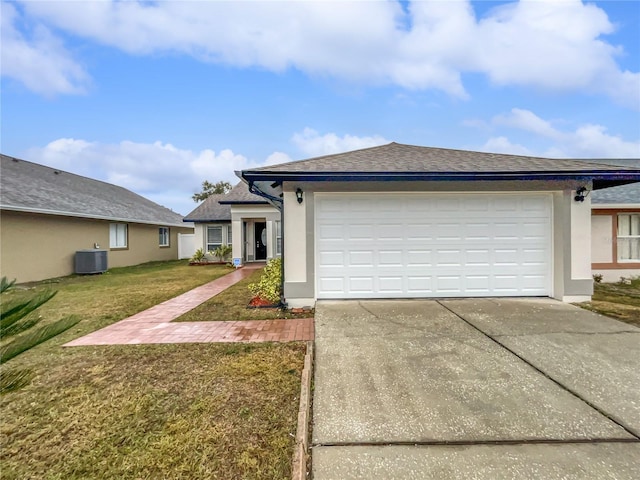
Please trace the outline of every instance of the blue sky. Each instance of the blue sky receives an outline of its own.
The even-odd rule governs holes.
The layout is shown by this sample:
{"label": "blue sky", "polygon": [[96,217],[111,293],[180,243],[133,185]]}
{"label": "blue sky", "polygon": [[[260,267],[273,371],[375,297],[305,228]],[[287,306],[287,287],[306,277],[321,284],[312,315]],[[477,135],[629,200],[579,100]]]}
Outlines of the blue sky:
{"label": "blue sky", "polygon": [[635,0],[583,2],[576,0],[502,2],[457,0],[408,2],[382,1],[324,2],[101,1],[65,2],[53,1],[2,1],[1,151],[11,155],[124,186],[184,215],[197,206],[190,198],[204,179],[235,181],[235,170],[394,142],[417,145],[552,157],[591,158],[640,157],[640,2]]}

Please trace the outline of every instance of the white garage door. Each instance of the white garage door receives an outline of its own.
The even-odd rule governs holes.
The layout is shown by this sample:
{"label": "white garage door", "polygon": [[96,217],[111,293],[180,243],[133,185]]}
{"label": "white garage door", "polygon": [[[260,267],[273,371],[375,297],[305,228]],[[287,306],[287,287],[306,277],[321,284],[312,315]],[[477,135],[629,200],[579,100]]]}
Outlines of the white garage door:
{"label": "white garage door", "polygon": [[478,297],[487,296],[546,296],[550,295],[551,235],[551,196],[545,194],[316,194],[316,286],[318,298]]}

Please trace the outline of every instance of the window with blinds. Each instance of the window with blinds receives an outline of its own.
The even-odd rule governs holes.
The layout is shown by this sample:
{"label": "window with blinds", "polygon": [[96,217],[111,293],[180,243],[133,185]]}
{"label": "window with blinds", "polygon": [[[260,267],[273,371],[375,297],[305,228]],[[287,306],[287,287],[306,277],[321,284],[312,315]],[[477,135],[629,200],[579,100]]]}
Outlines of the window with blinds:
{"label": "window with blinds", "polygon": [[617,244],[618,262],[629,262],[640,261],[640,214],[618,214]]}

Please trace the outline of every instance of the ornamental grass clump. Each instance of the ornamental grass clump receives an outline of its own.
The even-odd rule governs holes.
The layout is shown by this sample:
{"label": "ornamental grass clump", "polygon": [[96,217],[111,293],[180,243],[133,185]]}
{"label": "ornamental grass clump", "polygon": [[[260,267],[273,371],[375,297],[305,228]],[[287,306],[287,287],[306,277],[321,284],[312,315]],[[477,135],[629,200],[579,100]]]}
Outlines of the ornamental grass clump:
{"label": "ornamental grass clump", "polygon": [[264,300],[270,301],[275,304],[279,302],[282,291],[281,290],[281,258],[274,258],[268,262],[264,269],[260,280],[256,283],[249,284],[248,289],[254,295]]}

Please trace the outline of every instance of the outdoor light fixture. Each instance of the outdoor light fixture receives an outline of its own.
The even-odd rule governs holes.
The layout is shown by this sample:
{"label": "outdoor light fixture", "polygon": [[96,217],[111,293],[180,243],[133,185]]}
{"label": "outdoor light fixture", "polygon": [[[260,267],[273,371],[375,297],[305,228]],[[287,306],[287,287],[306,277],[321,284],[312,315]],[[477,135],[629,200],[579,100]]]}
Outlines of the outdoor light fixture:
{"label": "outdoor light fixture", "polygon": [[300,204],[303,202],[303,192],[301,188],[297,188],[295,193],[296,193],[297,202]]}
{"label": "outdoor light fixture", "polygon": [[588,194],[588,192],[587,188],[583,186],[584,187],[579,187],[576,191],[576,196],[575,194],[574,200],[577,202],[583,202]]}

